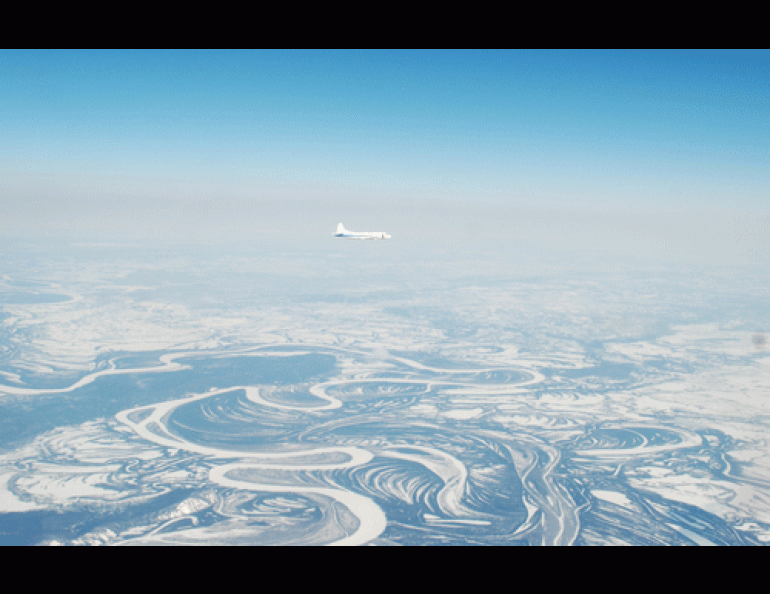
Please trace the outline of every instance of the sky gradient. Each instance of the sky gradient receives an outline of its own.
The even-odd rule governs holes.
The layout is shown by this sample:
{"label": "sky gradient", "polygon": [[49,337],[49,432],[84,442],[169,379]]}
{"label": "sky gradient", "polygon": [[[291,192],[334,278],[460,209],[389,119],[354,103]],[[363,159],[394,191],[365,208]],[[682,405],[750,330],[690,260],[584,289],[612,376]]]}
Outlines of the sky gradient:
{"label": "sky gradient", "polygon": [[179,220],[195,209],[242,219],[238,213],[284,208],[288,214],[305,205],[320,211],[339,203],[373,209],[366,223],[398,204],[430,204],[462,209],[481,204],[529,209],[630,210],[702,209],[768,211],[770,114],[770,57],[759,51],[1,51],[0,56],[0,202],[5,212],[0,234],[38,227],[99,226],[105,217],[128,220],[161,203]]}

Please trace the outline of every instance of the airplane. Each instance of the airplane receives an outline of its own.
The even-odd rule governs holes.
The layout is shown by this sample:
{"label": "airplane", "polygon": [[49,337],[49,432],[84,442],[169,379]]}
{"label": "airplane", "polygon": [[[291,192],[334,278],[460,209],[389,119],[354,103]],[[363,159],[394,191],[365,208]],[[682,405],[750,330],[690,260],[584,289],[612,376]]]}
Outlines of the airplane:
{"label": "airplane", "polygon": [[337,231],[335,237],[354,239],[390,239],[392,235],[382,232],[357,232],[346,230],[343,224],[339,223],[337,227]]}

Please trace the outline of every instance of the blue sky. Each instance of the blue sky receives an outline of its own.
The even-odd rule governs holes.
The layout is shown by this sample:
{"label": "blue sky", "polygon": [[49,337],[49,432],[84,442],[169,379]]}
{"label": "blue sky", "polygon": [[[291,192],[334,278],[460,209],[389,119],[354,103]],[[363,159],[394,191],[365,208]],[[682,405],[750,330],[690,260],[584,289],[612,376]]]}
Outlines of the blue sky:
{"label": "blue sky", "polygon": [[0,51],[0,200],[6,203],[8,218],[44,216],[48,205],[73,206],[87,200],[105,209],[156,200],[226,204],[347,200],[383,205],[398,202],[438,201],[447,205],[485,203],[531,208],[630,209],[711,207],[767,210],[769,200],[770,56],[760,51]]}

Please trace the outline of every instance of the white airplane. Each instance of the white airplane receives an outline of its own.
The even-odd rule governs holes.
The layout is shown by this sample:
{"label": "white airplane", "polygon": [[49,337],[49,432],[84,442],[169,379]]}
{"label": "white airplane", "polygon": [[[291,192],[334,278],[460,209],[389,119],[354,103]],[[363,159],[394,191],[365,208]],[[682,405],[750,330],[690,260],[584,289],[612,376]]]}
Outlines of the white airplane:
{"label": "white airplane", "polygon": [[392,235],[382,232],[357,232],[346,230],[343,224],[339,223],[337,227],[337,231],[335,237],[354,239],[390,239]]}

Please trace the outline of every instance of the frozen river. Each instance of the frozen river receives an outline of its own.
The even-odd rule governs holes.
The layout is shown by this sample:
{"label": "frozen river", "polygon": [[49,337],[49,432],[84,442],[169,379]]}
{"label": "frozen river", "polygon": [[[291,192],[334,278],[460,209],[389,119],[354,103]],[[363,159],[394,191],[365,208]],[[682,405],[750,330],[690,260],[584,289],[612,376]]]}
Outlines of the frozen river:
{"label": "frozen river", "polygon": [[33,264],[8,246],[0,287],[0,544],[492,544],[496,545],[693,544],[765,544],[770,541],[770,452],[766,438],[770,422],[770,358],[761,328],[767,278],[758,273],[648,270],[602,275],[579,274],[457,279],[447,272],[429,284],[391,261],[380,283],[362,281],[373,262],[348,246],[335,248],[365,271],[342,289],[339,276],[322,277],[314,254],[275,254],[267,271],[263,254],[162,259],[149,266],[143,254],[126,249],[108,255],[76,250],[68,259],[42,251]]}

